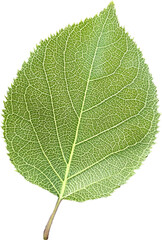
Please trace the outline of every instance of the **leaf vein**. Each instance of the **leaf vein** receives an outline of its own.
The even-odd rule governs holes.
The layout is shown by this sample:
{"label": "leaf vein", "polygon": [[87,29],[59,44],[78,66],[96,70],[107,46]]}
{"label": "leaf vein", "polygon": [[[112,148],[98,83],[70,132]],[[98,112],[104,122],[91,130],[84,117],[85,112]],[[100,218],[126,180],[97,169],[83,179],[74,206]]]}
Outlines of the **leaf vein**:
{"label": "leaf vein", "polygon": [[62,186],[60,197],[61,198],[62,198],[64,193],[67,181],[70,168],[70,166],[73,156],[74,151],[76,144],[76,140],[77,142],[79,128],[80,124],[83,111],[86,98],[87,90],[88,90],[89,82],[91,75],[94,63],[97,53],[98,48],[100,41],[104,28],[109,16],[109,13],[108,13],[104,23],[100,34],[97,41],[97,45],[95,49],[94,54],[92,61],[92,63],[90,69],[86,87],[83,99],[83,101],[81,109],[79,118],[77,126],[76,131],[74,142],[72,147],[72,151],[71,152],[70,157],[65,174],[64,182]]}
{"label": "leaf vein", "polygon": [[66,53],[68,41],[70,37],[70,36],[74,30],[76,26],[77,25],[75,25],[71,32],[69,34],[66,41],[65,45],[65,49],[63,53],[64,62],[63,66],[64,64],[64,77],[66,85],[67,92],[69,97],[70,102],[75,113],[77,117],[78,118],[79,118],[78,114],[75,108],[70,94],[67,80],[66,73]]}
{"label": "leaf vein", "polygon": [[43,68],[45,76],[46,81],[47,83],[50,96],[50,98],[52,110],[54,121],[56,132],[57,137],[59,144],[61,152],[61,153],[63,157],[64,162],[67,164],[67,163],[62,147],[59,135],[57,124],[55,113],[54,107],[52,94],[50,86],[48,79],[48,77],[45,69],[45,65],[46,53],[48,45],[50,42],[50,40],[46,45],[45,50],[43,62]]}
{"label": "leaf vein", "polygon": [[24,99],[26,107],[26,109],[29,115],[31,125],[35,134],[37,140],[41,150],[44,156],[47,160],[49,164],[53,170],[54,172],[58,177],[61,181],[63,181],[59,174],[57,172],[54,168],[47,156],[42,146],[37,133],[34,126],[31,118],[30,111],[29,111],[27,102],[26,97],[27,90],[29,86],[28,86],[25,91],[24,95]]}

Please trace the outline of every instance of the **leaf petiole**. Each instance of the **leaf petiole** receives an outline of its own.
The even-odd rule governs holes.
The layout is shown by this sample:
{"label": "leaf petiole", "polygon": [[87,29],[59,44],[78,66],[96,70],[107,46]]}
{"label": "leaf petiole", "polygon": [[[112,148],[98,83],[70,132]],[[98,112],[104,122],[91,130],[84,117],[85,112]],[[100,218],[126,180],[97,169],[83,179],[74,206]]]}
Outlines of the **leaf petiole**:
{"label": "leaf petiole", "polygon": [[43,239],[46,240],[48,239],[49,234],[52,223],[55,216],[58,208],[61,202],[61,200],[59,197],[56,203],[55,207],[52,214],[51,215],[45,228],[43,234]]}

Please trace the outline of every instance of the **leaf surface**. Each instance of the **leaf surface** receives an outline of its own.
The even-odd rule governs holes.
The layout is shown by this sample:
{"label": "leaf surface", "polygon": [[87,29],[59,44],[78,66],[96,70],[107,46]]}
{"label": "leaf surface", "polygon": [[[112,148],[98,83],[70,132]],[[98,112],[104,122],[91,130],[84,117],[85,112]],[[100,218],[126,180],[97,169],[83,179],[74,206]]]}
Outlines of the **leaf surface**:
{"label": "leaf surface", "polygon": [[63,199],[82,201],[108,196],[128,179],[141,164],[148,154],[156,136],[158,119],[156,90],[147,66],[139,49],[123,28],[119,26],[113,3],[94,17],[61,30],[55,35],[50,36],[47,40],[42,41],[31,55],[27,63],[24,63],[7,95],[4,114],[4,133],[11,161],[19,172],[29,181],[36,184]]}

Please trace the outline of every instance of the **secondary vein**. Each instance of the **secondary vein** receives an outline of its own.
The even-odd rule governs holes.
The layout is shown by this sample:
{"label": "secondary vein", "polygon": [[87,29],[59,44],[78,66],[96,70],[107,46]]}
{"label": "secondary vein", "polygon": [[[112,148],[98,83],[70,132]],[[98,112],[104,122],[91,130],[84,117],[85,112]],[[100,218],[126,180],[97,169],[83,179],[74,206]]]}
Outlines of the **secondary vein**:
{"label": "secondary vein", "polygon": [[[87,167],[88,168],[83,169],[79,172],[69,177],[68,180],[73,178],[73,177],[77,176],[82,173],[94,166],[106,159],[112,155],[123,151],[130,147],[134,146],[139,143],[143,141],[142,140],[146,137],[150,130],[152,126],[152,121],[153,121],[152,119],[150,126],[150,128],[149,128],[147,133],[142,137],[143,138],[139,140],[141,141],[137,141],[135,144],[129,145],[122,149],[117,150],[119,151],[113,152],[111,153],[102,158],[96,162]],[[135,116],[131,116],[134,117],[140,114],[146,107],[146,106],[148,99],[148,94],[150,87],[149,78],[148,81],[148,86],[147,93],[144,106],[143,107]]]}
{"label": "secondary vein", "polygon": [[44,62],[45,64],[46,53],[49,42],[48,42],[45,48],[45,50],[43,62],[43,68],[45,76],[49,91],[51,104],[52,108],[52,111],[55,125],[56,133],[60,148],[61,152],[61,153],[63,157],[64,162],[67,164],[67,163],[62,147],[58,131],[56,118],[54,110],[54,106],[53,101],[52,94],[50,86],[48,79],[47,73],[46,72]]}
{"label": "secondary vein", "polygon": [[[25,91],[24,98],[25,103],[27,112],[28,112],[29,116],[29,119],[31,120],[29,120],[34,132],[39,145],[42,152],[44,156],[48,162],[54,172],[61,181],[63,181],[59,174],[57,172],[54,168],[47,156],[42,146],[37,133],[33,124],[30,112],[28,106],[27,102],[26,97],[27,90],[29,86],[28,86]],[[24,72],[24,76],[25,74],[27,81],[28,79],[27,77]]]}
{"label": "secondary vein", "polygon": [[64,59],[64,77],[66,85],[67,92],[69,97],[70,102],[75,113],[77,117],[78,118],[79,118],[78,114],[75,108],[72,100],[71,97],[69,90],[68,85],[66,74],[66,53],[68,41],[70,37],[70,36],[74,30],[75,29],[75,25],[74,27],[70,33],[69,34],[66,41],[65,45],[65,49],[63,53]]}

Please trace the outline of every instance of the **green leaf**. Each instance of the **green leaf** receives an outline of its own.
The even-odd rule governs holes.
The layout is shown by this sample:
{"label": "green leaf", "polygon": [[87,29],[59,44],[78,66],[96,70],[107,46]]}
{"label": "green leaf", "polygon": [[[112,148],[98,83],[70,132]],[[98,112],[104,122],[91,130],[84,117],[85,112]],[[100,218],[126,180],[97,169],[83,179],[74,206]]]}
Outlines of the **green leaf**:
{"label": "green leaf", "polygon": [[125,31],[125,29],[119,26],[113,3],[94,17],[68,27],[51,36],[47,40],[41,41],[29,58],[28,62],[24,63],[7,95],[4,114],[4,133],[10,158],[17,170],[29,181],[45,189],[58,196],[60,200],[65,199],[80,201],[108,196],[128,179],[141,164],[148,154],[155,139],[157,128],[158,119],[156,90],[147,66],[142,58],[142,54],[134,42]]}

